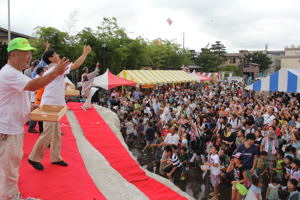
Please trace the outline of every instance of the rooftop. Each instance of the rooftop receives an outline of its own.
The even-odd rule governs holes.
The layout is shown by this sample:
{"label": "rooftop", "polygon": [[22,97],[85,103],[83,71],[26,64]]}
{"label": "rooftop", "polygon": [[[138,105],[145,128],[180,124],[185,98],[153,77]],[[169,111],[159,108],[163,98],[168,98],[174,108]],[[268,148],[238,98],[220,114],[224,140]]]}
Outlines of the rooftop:
{"label": "rooftop", "polygon": [[[6,40],[8,36],[8,30],[4,28],[0,27],[0,40],[4,40],[4,39]],[[28,39],[33,37],[27,35],[12,31],[11,32],[11,36],[12,38],[21,37],[26,38]]]}

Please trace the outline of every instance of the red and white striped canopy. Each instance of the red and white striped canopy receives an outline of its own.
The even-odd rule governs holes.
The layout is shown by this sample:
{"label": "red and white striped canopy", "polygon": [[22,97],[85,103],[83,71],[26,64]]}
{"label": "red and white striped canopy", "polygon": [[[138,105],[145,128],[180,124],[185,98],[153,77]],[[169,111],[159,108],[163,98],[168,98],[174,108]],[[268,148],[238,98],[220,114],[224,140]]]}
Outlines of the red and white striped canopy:
{"label": "red and white striped canopy", "polygon": [[194,70],[192,74],[194,74],[196,77],[197,75],[197,77],[199,81],[199,82],[212,81],[212,80],[211,76],[205,76],[204,74],[198,73]]}
{"label": "red and white striped canopy", "polygon": [[103,74],[99,76],[94,78],[94,80],[93,85],[96,86],[103,88],[107,90],[109,90],[116,87],[121,86],[136,86],[137,84],[137,83],[120,77],[116,76],[109,71],[109,69],[107,69],[107,71]]}

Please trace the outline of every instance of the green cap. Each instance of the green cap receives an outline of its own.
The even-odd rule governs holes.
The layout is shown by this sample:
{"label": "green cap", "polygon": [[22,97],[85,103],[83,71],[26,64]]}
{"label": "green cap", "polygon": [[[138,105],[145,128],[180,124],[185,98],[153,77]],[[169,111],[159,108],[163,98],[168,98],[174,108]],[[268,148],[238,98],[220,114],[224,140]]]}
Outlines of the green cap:
{"label": "green cap", "polygon": [[36,50],[36,48],[31,47],[27,39],[23,38],[15,38],[8,43],[8,47],[7,49],[8,53],[14,50],[29,51]]}

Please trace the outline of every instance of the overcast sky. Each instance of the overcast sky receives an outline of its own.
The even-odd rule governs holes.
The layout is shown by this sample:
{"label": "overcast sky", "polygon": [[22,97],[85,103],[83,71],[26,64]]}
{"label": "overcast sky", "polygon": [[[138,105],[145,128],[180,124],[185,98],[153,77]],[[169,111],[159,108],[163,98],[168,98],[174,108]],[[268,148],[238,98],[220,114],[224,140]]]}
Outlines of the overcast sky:
{"label": "overcast sky", "polygon": [[[185,46],[198,51],[209,43],[211,44],[220,39],[226,47],[228,52],[233,52],[243,49],[255,50],[264,49],[266,43],[270,50],[283,50],[285,46],[300,45],[300,27],[299,23],[300,15],[300,0],[181,0],[88,0],[53,0],[49,1],[39,0],[10,0],[11,4],[11,30],[30,35],[32,34],[36,26],[52,26],[62,30],[67,30],[66,22],[73,11],[77,12],[76,17],[77,21],[72,32],[76,33],[86,27],[94,29],[101,23],[103,17],[116,17],[120,27],[125,28],[129,32],[131,37],[141,36],[150,40],[158,38],[173,40],[178,43],[182,44],[182,39],[183,31],[185,34]],[[7,29],[7,0],[0,0],[0,26]],[[172,20],[174,24],[168,25],[167,18]]]}

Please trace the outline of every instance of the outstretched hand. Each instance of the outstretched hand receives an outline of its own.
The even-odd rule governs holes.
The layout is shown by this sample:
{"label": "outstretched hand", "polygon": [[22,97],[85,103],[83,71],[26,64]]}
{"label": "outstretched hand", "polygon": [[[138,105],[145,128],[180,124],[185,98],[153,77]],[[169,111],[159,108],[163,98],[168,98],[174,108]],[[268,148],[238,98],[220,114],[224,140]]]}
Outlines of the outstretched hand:
{"label": "outstretched hand", "polygon": [[70,64],[69,60],[64,57],[64,58],[61,59],[58,63],[54,70],[54,71],[57,76],[60,75],[64,74],[65,71],[68,70],[68,67],[66,67]]}
{"label": "outstretched hand", "polygon": [[83,53],[87,55],[90,53],[92,49],[91,48],[89,45],[84,45],[83,49]]}

